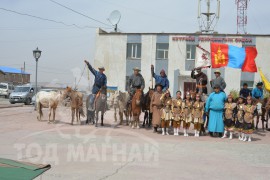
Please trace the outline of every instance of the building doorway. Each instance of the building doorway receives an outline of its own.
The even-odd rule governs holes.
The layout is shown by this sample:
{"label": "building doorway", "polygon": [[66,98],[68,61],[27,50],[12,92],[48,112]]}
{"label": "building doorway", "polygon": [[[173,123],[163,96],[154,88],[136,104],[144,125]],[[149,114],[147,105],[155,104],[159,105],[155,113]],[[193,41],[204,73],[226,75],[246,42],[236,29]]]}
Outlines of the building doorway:
{"label": "building doorway", "polygon": [[196,83],[194,82],[184,82],[184,94],[188,91],[193,90],[191,91],[196,91]]}

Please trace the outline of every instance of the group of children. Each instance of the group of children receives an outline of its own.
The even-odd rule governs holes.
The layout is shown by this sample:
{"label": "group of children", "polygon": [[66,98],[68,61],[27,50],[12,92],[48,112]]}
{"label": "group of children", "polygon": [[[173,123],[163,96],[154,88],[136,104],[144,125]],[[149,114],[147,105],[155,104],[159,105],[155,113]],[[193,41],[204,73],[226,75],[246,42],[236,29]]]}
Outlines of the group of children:
{"label": "group of children", "polygon": [[[181,92],[177,90],[176,98],[172,98],[168,89],[166,92],[161,95],[160,99],[162,106],[160,115],[161,123],[162,135],[170,135],[168,130],[170,125],[174,126],[173,127],[174,133],[175,136],[179,135],[180,126],[182,125],[185,137],[189,136],[187,131],[193,123],[194,127],[194,136],[199,138],[200,132],[204,132],[204,125],[206,117],[204,110],[204,103],[201,99],[201,94],[197,94],[191,95],[191,92],[186,92],[183,100],[181,97]],[[232,139],[235,132],[238,132],[239,140],[247,141],[251,141],[251,134],[253,133],[254,125],[253,121],[256,108],[252,103],[252,97],[250,96],[245,99],[244,97],[240,96],[236,103],[235,101],[231,94],[228,96],[224,106],[224,136],[221,138],[226,138],[229,132],[229,139]]]}
{"label": "group of children", "polygon": [[233,96],[229,95],[228,94],[227,101],[224,108],[225,109],[224,118],[225,129],[223,138],[227,138],[227,134],[229,131],[229,139],[233,139],[233,134],[234,132],[238,132],[238,136],[239,140],[247,141],[251,141],[251,136],[253,132],[254,128],[254,124],[253,119],[254,121],[254,115],[256,108],[257,107],[253,105],[252,101],[253,101],[251,96],[246,97],[246,101],[245,103],[245,98],[241,96],[239,97],[237,102],[234,102]]}
{"label": "group of children", "polygon": [[194,123],[195,137],[199,137],[200,131],[204,124],[203,115],[204,117],[204,102],[201,101],[201,97],[200,94],[197,94],[195,100],[192,99],[191,94],[187,92],[184,99],[181,98],[181,92],[177,90],[176,97],[177,98],[172,98],[169,91],[167,90],[160,98],[162,106],[161,111],[161,123],[162,135],[169,135],[168,129],[171,122],[174,130],[174,135],[179,135],[179,132],[181,124],[184,130],[184,136],[189,136],[187,131],[190,127],[191,123]]}

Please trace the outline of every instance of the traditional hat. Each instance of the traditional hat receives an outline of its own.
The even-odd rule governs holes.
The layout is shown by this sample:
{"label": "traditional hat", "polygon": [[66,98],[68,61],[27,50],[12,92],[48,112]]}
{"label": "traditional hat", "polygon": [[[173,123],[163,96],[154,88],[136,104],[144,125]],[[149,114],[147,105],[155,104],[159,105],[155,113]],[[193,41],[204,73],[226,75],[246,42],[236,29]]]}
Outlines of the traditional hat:
{"label": "traditional hat", "polygon": [[215,84],[213,88],[216,89],[214,88],[219,88],[220,90],[220,85],[219,84]]}
{"label": "traditional hat", "polygon": [[232,93],[231,95],[230,93],[227,97],[227,99],[232,98],[233,99]]}
{"label": "traditional hat", "polygon": [[186,93],[186,96],[191,96],[190,92],[188,90]]}
{"label": "traditional hat", "polygon": [[239,99],[240,98],[244,100],[247,99],[241,95],[237,98]]}
{"label": "traditional hat", "polygon": [[256,86],[263,86],[263,83],[262,82],[258,82]]}
{"label": "traditional hat", "polygon": [[159,72],[161,73],[165,73],[165,70],[163,69]]}
{"label": "traditional hat", "polygon": [[136,67],[132,69],[135,71],[142,71],[137,67]]}
{"label": "traditional hat", "polygon": [[247,98],[247,100],[252,100],[252,97],[249,95]]}
{"label": "traditional hat", "polygon": [[155,85],[155,87],[156,89],[159,85],[162,89],[163,86],[159,83]]}
{"label": "traditional hat", "polygon": [[218,73],[221,74],[221,71],[218,69],[217,68],[214,72],[214,74]]}
{"label": "traditional hat", "polygon": [[105,72],[105,70],[104,66],[101,66],[97,68],[100,70],[104,70]]}

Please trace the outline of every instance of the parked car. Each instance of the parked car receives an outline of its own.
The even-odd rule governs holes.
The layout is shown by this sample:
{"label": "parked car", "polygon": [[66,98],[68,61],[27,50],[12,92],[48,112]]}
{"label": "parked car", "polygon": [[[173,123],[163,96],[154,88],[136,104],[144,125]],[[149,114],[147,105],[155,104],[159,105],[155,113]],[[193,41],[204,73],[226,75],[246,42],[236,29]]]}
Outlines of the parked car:
{"label": "parked car", "polygon": [[10,94],[14,91],[14,85],[13,84],[5,83],[0,83],[0,96],[4,96],[5,98],[9,98]]}
{"label": "parked car", "polygon": [[11,104],[18,103],[23,103],[27,105],[31,104],[32,98],[34,95],[34,86],[33,88],[31,84],[25,84],[27,85],[16,86],[14,90],[10,95],[9,97],[9,101]]}
{"label": "parked car", "polygon": [[[40,89],[39,93],[40,91],[49,92],[54,91],[55,92],[58,90],[56,89]],[[32,97],[31,104],[35,104],[36,100],[36,95],[35,95]]]}

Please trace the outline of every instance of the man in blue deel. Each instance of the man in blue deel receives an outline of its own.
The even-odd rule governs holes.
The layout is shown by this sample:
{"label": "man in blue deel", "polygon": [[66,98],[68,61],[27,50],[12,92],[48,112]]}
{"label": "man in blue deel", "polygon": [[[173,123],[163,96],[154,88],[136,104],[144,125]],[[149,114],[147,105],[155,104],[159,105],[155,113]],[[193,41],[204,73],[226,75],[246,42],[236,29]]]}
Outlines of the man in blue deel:
{"label": "man in blue deel", "polygon": [[253,89],[252,92],[252,98],[258,99],[262,100],[263,98],[263,87],[262,89],[263,83],[262,82],[258,82],[256,86],[257,87]]}
{"label": "man in blue deel", "polygon": [[151,73],[153,78],[155,78],[155,82],[156,86],[158,84],[162,85],[162,91],[165,92],[169,87],[169,81],[166,74],[164,69],[163,68],[160,72],[160,75],[156,75],[154,72],[154,65],[151,65]]}

